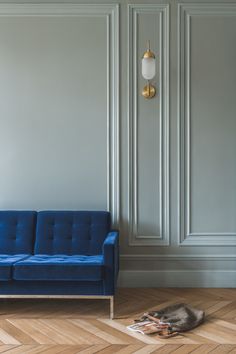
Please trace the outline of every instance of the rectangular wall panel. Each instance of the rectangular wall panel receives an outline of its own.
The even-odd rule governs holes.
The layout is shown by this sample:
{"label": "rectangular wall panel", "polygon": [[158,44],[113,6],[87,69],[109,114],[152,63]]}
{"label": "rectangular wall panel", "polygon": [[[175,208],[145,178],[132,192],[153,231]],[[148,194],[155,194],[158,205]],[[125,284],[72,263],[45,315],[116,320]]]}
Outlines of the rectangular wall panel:
{"label": "rectangular wall panel", "polygon": [[236,48],[235,44],[236,32],[236,4],[184,4],[179,6],[178,20],[179,24],[179,105],[180,147],[179,162],[180,184],[179,205],[180,227],[180,243],[184,245],[236,245],[236,184],[235,180],[236,172],[236,164],[235,160],[236,142],[235,136],[236,128],[236,121],[235,117],[236,107],[235,93],[236,89]]}
{"label": "rectangular wall panel", "polygon": [[0,186],[0,209],[110,209],[115,223],[119,217],[119,135],[118,102],[119,98],[118,81],[119,52],[118,47],[119,22],[117,5],[43,4],[0,4],[0,141],[0,161],[1,165]]}
{"label": "rectangular wall panel", "polygon": [[[129,73],[128,97],[129,111],[129,182],[129,245],[167,245],[169,241],[169,160],[168,152],[169,106],[169,15],[168,5],[147,5],[135,4],[128,7],[128,36],[129,40],[128,47]],[[157,72],[153,82],[157,90],[157,95],[150,101],[141,96],[142,89],[146,83],[141,74],[141,59],[146,47],[147,40],[151,41],[151,48],[156,56]]]}

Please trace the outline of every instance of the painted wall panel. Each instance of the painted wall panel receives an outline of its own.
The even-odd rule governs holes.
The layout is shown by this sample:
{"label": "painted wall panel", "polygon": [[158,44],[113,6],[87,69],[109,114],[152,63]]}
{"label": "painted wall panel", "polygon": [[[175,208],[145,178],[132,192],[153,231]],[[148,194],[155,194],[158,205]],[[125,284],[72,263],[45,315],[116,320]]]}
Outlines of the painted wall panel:
{"label": "painted wall panel", "polygon": [[[0,114],[2,123],[0,142],[1,160],[4,160],[4,173],[0,176],[1,196],[1,208],[68,208],[83,207],[106,208],[106,145],[107,139],[106,124],[106,57],[104,61],[103,53],[106,49],[106,21],[102,18],[94,19],[92,31],[90,19],[64,18],[6,18],[0,20],[0,49],[1,53],[0,70],[1,79],[0,92],[1,99]],[[92,86],[94,91],[99,91],[100,95],[94,95],[94,105],[89,104],[92,93],[88,94]],[[93,49],[97,54],[97,68],[93,64]],[[95,124],[99,125],[96,131],[90,128]],[[96,28],[97,40],[94,40],[93,32]],[[85,42],[83,32],[88,32]],[[96,145],[97,157],[93,156]],[[81,46],[83,46],[83,55],[81,55]],[[97,171],[95,184],[95,170]]]}
{"label": "painted wall panel", "polygon": [[[168,214],[168,152],[168,83],[166,79],[168,75],[168,62],[169,24],[168,5],[157,5],[129,5],[129,12],[129,82],[129,122],[130,126],[129,135],[130,152],[129,161],[130,184],[129,197],[130,204],[129,209],[130,245],[168,245],[168,229],[169,225]],[[157,71],[154,83],[157,89],[157,95],[151,100],[145,100],[141,95],[142,89],[146,83],[141,74],[141,59],[146,48],[148,39],[151,43],[151,48],[157,56],[156,61]]]}
{"label": "painted wall panel", "polygon": [[236,31],[235,21],[236,17],[236,6],[230,5],[203,4],[205,5],[179,5],[179,56],[180,64],[179,68],[180,94],[179,98],[180,106],[181,138],[180,163],[181,184],[180,205],[182,215],[181,226],[181,237],[180,242],[184,244],[199,245],[210,244],[215,245],[236,244],[235,202],[236,192],[235,178],[236,168],[234,153],[236,148],[234,134],[236,127],[235,115],[236,107],[235,99],[236,81],[236,72],[233,62],[235,61],[236,53],[234,42]]}
{"label": "painted wall panel", "polygon": [[236,127],[236,121],[235,117],[236,107],[235,93],[236,89],[236,70],[234,66],[236,58],[236,48],[234,44],[236,36],[236,14],[227,18],[219,14],[215,16],[193,17],[191,21],[191,92],[190,101],[191,99],[190,164],[190,173],[191,179],[190,194],[191,202],[190,233],[211,233],[215,234],[236,233],[236,186],[235,182],[236,170],[236,161],[235,157],[236,145],[235,135]]}
{"label": "painted wall panel", "polygon": [[[137,13],[136,23],[137,29],[137,66],[138,70],[137,75],[138,96],[137,109],[137,173],[138,177],[137,182],[137,203],[138,207],[137,214],[138,223],[137,228],[137,237],[146,235],[151,236],[160,235],[161,231],[160,229],[161,219],[159,202],[161,193],[159,184],[160,170],[160,122],[158,118],[160,114],[160,107],[156,99],[151,102],[143,102],[144,100],[140,94],[144,85],[146,84],[141,75],[141,59],[143,54],[146,49],[147,38],[149,38],[152,45],[152,49],[156,54],[160,47],[159,38],[160,18],[155,14],[147,14]],[[159,78],[159,66],[157,63],[157,75]]]}
{"label": "painted wall panel", "polygon": [[[114,222],[118,211],[117,205],[119,192],[117,175],[118,157],[117,119],[118,95],[116,91],[118,69],[118,11],[116,7],[102,5],[98,10],[95,6],[31,5],[1,5],[0,10],[0,94],[1,98],[0,111],[1,122],[0,135],[0,156],[2,171],[0,178],[0,209],[108,209],[112,211]],[[96,66],[94,60],[94,53],[96,53]]]}

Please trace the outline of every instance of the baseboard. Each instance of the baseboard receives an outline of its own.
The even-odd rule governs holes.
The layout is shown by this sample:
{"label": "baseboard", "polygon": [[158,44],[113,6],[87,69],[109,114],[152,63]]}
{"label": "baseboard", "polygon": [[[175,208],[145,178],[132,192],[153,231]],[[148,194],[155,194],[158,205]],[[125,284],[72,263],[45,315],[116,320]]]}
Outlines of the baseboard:
{"label": "baseboard", "polygon": [[196,287],[211,288],[236,288],[236,270],[166,270],[154,271],[124,270],[120,272],[118,286],[121,287],[188,287],[192,288]]}

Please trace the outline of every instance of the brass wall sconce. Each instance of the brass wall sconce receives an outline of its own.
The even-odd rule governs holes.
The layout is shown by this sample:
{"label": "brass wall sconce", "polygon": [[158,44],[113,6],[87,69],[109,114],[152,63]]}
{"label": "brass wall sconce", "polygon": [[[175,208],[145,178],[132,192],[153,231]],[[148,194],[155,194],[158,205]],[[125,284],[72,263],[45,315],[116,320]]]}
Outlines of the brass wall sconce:
{"label": "brass wall sconce", "polygon": [[147,81],[147,85],[145,85],[142,91],[142,94],[144,98],[150,99],[154,97],[156,93],[156,89],[150,82],[154,77],[156,73],[156,68],[155,57],[154,53],[150,50],[150,41],[148,41],[147,44],[147,51],[143,54],[142,61],[142,75]]}

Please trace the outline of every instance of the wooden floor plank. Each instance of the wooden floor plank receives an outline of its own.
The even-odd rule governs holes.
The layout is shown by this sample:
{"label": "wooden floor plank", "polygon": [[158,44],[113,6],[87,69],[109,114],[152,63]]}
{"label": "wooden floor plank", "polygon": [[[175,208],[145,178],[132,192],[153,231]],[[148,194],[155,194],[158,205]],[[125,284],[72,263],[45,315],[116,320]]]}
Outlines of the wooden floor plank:
{"label": "wooden floor plank", "polygon": [[10,350],[11,349],[13,349],[18,346],[14,345],[0,345],[0,353],[4,353]]}
{"label": "wooden floor plank", "polygon": [[172,354],[187,354],[192,353],[192,352],[200,347],[200,345],[192,344],[192,345],[190,344],[186,344],[188,345],[183,345],[172,352]]}
{"label": "wooden floor plank", "polygon": [[[18,319],[12,318],[7,320],[17,328],[24,332],[28,335],[32,337],[38,344],[57,344],[55,341],[46,334],[46,335],[41,332],[40,332],[34,328],[34,326],[29,319]],[[0,338],[1,340],[1,335]]]}
{"label": "wooden floor plank", "polygon": [[41,353],[46,350],[52,346],[44,345],[21,345],[13,348],[11,348],[7,351],[3,353],[6,354],[29,354],[27,353],[33,354],[37,354]]}
{"label": "wooden floor plank", "polygon": [[152,353],[155,354],[167,354],[172,353],[179,348],[183,346],[182,345],[174,344],[166,344],[161,347],[162,348],[158,348]]}
{"label": "wooden floor plank", "polygon": [[110,354],[119,352],[119,350],[124,348],[125,346],[126,345],[121,345],[113,344],[109,346],[104,349],[101,350],[96,353],[99,354]]}
{"label": "wooden floor plank", "polygon": [[121,332],[126,334],[130,337],[132,337],[138,340],[143,343],[150,344],[161,344],[161,340],[156,339],[151,336],[146,336],[139,333],[128,330],[125,325],[122,324],[112,320],[100,319],[101,322],[105,323]]}
{"label": "wooden floor plank", "polygon": [[81,328],[83,328],[87,331],[102,339],[106,342],[112,344],[127,344],[127,342],[125,342],[121,339],[113,334],[109,333],[108,333],[102,329],[100,329],[95,325],[89,321],[87,320],[88,321],[77,319],[72,319],[74,320],[69,320],[76,325]]}
{"label": "wooden floor plank", "polygon": [[203,344],[205,345],[200,345],[199,347],[194,350],[193,350],[191,354],[207,354],[211,352],[213,354],[214,352],[219,345],[220,348],[220,345],[216,344]]}
{"label": "wooden floor plank", "polygon": [[141,348],[142,349],[136,351],[135,354],[146,354],[153,353],[159,350],[164,346],[162,345],[146,345],[145,347]]}
{"label": "wooden floor plank", "polygon": [[[97,345],[93,345],[83,350],[81,350],[80,349],[79,354],[94,354],[100,351],[100,352],[110,346],[110,344],[95,344]],[[66,354],[68,353],[63,353]]]}
{"label": "wooden floor plank", "polygon": [[103,341],[96,336],[91,335],[90,337],[87,332],[82,328],[78,331],[78,327],[74,326],[73,323],[69,322],[69,320],[55,319],[42,319],[44,320],[40,320],[40,323],[53,330],[54,333],[57,333],[62,337],[66,338],[74,344],[101,344],[105,342]]}
{"label": "wooden floor plank", "polygon": [[[118,289],[115,304],[115,320],[108,319],[109,307],[108,301],[88,300],[46,300],[42,301],[34,300],[3,300],[0,304],[0,353],[15,354],[74,354],[78,353],[87,354],[111,354],[115,353],[122,354],[130,354],[134,353],[143,354],[153,353],[166,354],[172,353],[177,354],[213,354],[236,353],[236,289],[151,289],[146,288],[142,289]],[[179,302],[183,302],[204,310],[206,314],[205,323],[189,332],[184,333],[179,336],[164,340],[155,335],[149,336],[127,330],[127,326],[133,323],[134,319],[140,317],[145,311],[154,310]]]}
{"label": "wooden floor plank", "polygon": [[219,345],[218,347],[213,349],[210,353],[213,354],[218,354],[231,353],[236,347],[235,345]]}
{"label": "wooden floor plank", "polygon": [[132,344],[130,345],[129,345],[124,348],[121,349],[116,353],[121,354],[130,354],[135,353],[142,349],[142,348],[146,348],[146,346],[145,345],[141,345],[137,344],[136,345]]}
{"label": "wooden floor plank", "polygon": [[10,334],[3,329],[0,328],[0,339],[3,344],[22,344],[19,341]]}
{"label": "wooden floor plank", "polygon": [[57,345],[42,351],[42,352],[39,353],[46,354],[75,354],[79,353],[84,350],[85,350],[91,346],[85,345]]}
{"label": "wooden floor plank", "polygon": [[0,328],[6,332],[14,338],[20,343],[29,344],[37,344],[37,342],[30,336],[24,332],[17,328],[8,321],[6,320],[0,320]]}

